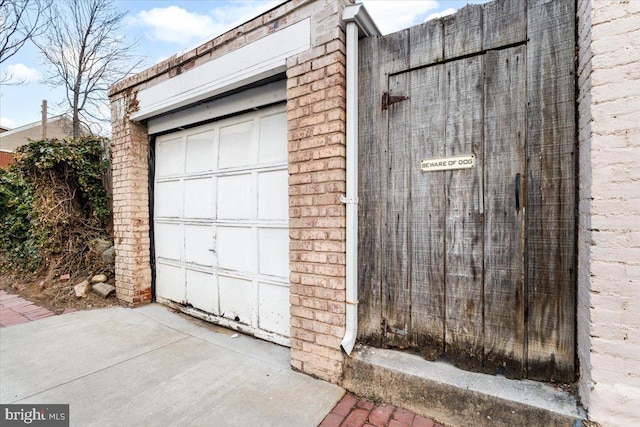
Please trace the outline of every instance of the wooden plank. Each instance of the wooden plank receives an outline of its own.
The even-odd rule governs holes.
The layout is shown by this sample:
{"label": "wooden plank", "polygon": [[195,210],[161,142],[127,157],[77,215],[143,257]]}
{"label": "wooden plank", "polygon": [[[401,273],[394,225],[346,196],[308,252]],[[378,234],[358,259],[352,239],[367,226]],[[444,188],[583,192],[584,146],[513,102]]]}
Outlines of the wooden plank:
{"label": "wooden plank", "polygon": [[485,55],[484,138],[484,201],[485,205],[484,282],[484,371],[494,374],[499,373],[511,378],[521,378],[524,372],[524,241],[524,203],[526,112],[526,49],[523,45],[509,49],[489,52]]}
{"label": "wooden plank", "polygon": [[[389,123],[389,138],[386,174],[386,221],[383,227],[384,234],[382,295],[383,319],[389,327],[385,328],[386,346],[403,348],[408,346],[409,336],[411,298],[409,278],[410,270],[410,251],[408,238],[409,224],[410,161],[410,118],[411,102],[407,100],[390,106],[388,111]],[[409,73],[402,73],[389,78],[389,94],[406,96],[409,92]]]}
{"label": "wooden plank", "polygon": [[[390,267],[395,268],[394,257],[402,257],[406,248],[406,240],[389,244],[387,214],[390,186],[396,185],[389,181],[389,136],[388,114],[397,107],[381,110],[381,99],[383,92],[389,91],[389,73],[407,70],[409,54],[409,31],[405,30],[385,37],[360,42],[360,75],[359,92],[362,101],[359,105],[361,144],[374,144],[366,147],[359,146],[360,170],[361,182],[359,186],[359,246],[359,298],[359,338],[363,342],[375,345],[387,344],[404,346],[407,337],[387,343],[383,337],[381,326],[383,321],[390,321],[394,328],[405,330],[407,326],[402,313],[408,311],[409,301],[403,297],[407,284],[397,293],[394,287],[398,280],[402,281]],[[390,298],[398,302],[390,304]]]}
{"label": "wooden plank", "polygon": [[358,155],[359,159],[358,218],[358,337],[360,342],[377,346],[381,345],[380,325],[381,321],[381,218],[382,211],[381,182],[381,135],[387,131],[381,127],[380,90],[379,38],[363,38],[359,43],[359,138]]}
{"label": "wooden plank", "polygon": [[[444,177],[443,173],[423,174],[419,166],[422,159],[441,157],[445,155],[444,128],[445,101],[442,96],[445,87],[444,66],[436,66],[412,72],[410,96],[412,101],[411,120],[411,215],[410,219],[411,261],[410,287],[411,291],[411,345],[428,360],[435,360],[444,353],[444,207]],[[410,67],[419,67],[444,60],[443,20],[432,20],[410,29]]]}
{"label": "wooden plank", "polygon": [[[407,346],[408,336],[401,333],[387,332],[391,329],[408,332],[410,299],[408,275],[408,243],[407,239],[408,225],[408,165],[406,161],[409,147],[408,130],[410,126],[409,120],[410,100],[391,105],[382,112],[381,126],[386,127],[382,132],[386,140],[381,142],[383,148],[381,173],[383,181],[382,188],[383,203],[382,208],[382,279],[381,283],[382,305],[382,323],[384,321],[383,342],[386,346],[403,348]],[[408,92],[408,75],[389,76],[390,74],[405,71],[409,63],[409,30],[404,30],[383,38],[380,44],[381,84],[383,91],[388,91],[390,95],[406,96]]]}
{"label": "wooden plank", "polygon": [[444,354],[444,268],[445,204],[445,174],[441,172],[420,172],[420,160],[445,157],[445,120],[446,100],[441,94],[446,92],[445,65],[438,65],[411,72],[411,89],[410,93],[412,105],[411,118],[411,216],[410,220],[411,240],[411,344],[427,359],[434,360]]}
{"label": "wooden plank", "polygon": [[428,21],[410,28],[410,67],[414,68],[442,61],[444,59],[443,44],[443,24],[441,19]]}
{"label": "wooden plank", "polygon": [[570,381],[574,380],[575,336],[575,241],[576,182],[575,177],[575,128],[574,21],[575,13],[573,0],[557,0],[552,2],[529,2],[527,14],[529,43],[527,49],[527,95],[528,107],[527,152],[528,166],[526,223],[527,231],[527,286],[528,308],[527,339],[527,363],[528,377],[532,379]]}
{"label": "wooden plank", "polygon": [[484,12],[483,19],[483,49],[488,50],[520,42],[526,41],[526,2],[522,0],[495,0],[483,5]]}
{"label": "wooden plank", "polygon": [[450,59],[465,55],[476,53],[482,50],[482,27],[483,9],[481,5],[468,5],[457,11],[454,15],[443,17],[444,43],[444,59]]}
{"label": "wooden plank", "polygon": [[[380,41],[380,54],[381,78],[386,80],[389,75],[406,71],[409,67],[409,57],[410,53],[409,38],[409,28],[401,31],[382,37]],[[388,83],[382,85],[386,86]]]}
{"label": "wooden plank", "polygon": [[463,169],[444,172],[446,179],[446,257],[445,272],[446,294],[446,312],[445,351],[454,364],[465,369],[480,369],[483,356],[483,273],[483,227],[482,223],[483,207],[483,74],[483,56],[475,56],[446,64],[447,89],[444,93],[447,99],[446,128],[446,156],[475,154],[477,167],[469,169]]}

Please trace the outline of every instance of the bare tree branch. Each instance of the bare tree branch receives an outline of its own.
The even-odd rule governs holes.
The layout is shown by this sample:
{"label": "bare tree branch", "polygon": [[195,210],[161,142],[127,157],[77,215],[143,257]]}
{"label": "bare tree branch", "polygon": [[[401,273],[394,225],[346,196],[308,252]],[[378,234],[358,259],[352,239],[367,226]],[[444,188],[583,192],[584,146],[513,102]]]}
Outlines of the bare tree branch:
{"label": "bare tree branch", "polygon": [[[47,13],[51,6],[53,0],[0,0],[0,64],[2,64],[13,56],[29,41],[40,35],[44,30],[48,23],[48,18]],[[28,79],[24,78],[15,80],[14,75],[5,70],[0,77],[0,84],[5,85],[21,85],[27,83]]]}
{"label": "bare tree branch", "polygon": [[131,53],[136,46],[137,41],[127,45],[119,34],[126,14],[116,10],[111,0],[59,0],[52,8],[52,23],[42,39],[35,42],[51,67],[44,82],[52,86],[65,88],[68,109],[73,119],[73,138],[79,138],[83,123],[99,128],[110,119],[104,115],[103,111],[108,111],[107,94],[108,88],[114,83],[130,74],[142,61]]}
{"label": "bare tree branch", "polygon": [[24,45],[28,41],[38,36],[46,29],[48,22],[48,12],[52,4],[52,0],[0,0],[0,65],[16,54]]}

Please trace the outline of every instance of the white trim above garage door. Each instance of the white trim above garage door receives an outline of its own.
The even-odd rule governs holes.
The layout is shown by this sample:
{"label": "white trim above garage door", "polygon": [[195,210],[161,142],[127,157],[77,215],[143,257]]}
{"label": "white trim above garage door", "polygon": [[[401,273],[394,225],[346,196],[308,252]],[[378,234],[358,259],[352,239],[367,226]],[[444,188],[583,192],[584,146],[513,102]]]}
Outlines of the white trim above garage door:
{"label": "white trim above garage door", "polygon": [[228,53],[148,88],[137,92],[138,110],[131,114],[131,120],[138,121],[151,118],[195,103],[235,89],[243,87],[286,71],[286,59],[296,54],[307,51],[311,45],[310,19],[307,18]]}
{"label": "white trim above garage door", "polygon": [[254,109],[264,106],[286,101],[286,79],[277,81],[249,89],[207,102],[200,103],[191,107],[168,113],[148,121],[147,126],[149,135],[161,133],[171,130],[179,129],[197,123],[206,122],[219,117],[232,115],[237,113]]}
{"label": "white trim above garage door", "polygon": [[154,237],[156,268],[156,299],[160,302],[179,305],[207,319],[283,345],[289,345],[289,267],[287,133],[286,104],[279,104],[204,125],[156,137],[154,192]]}

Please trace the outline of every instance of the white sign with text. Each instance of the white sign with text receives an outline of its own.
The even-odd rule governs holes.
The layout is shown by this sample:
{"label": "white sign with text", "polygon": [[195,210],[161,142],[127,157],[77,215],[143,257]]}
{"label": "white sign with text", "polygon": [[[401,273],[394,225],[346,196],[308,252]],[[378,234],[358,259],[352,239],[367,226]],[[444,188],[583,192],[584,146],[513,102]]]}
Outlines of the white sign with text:
{"label": "white sign with text", "polygon": [[421,171],[424,172],[438,171],[460,169],[466,169],[475,167],[476,163],[475,155],[466,155],[464,156],[458,156],[443,158],[430,159],[421,161]]}

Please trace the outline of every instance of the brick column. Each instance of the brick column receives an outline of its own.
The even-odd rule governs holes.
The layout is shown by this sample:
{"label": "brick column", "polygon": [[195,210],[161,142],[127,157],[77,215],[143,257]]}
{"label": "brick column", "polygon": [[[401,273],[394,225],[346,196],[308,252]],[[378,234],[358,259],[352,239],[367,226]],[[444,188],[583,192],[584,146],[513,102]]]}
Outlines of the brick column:
{"label": "brick column", "polygon": [[640,49],[638,42],[640,23],[640,2],[627,1],[579,0],[577,8],[579,57],[578,62],[580,185],[578,260],[578,355],[580,362],[580,397],[592,420],[607,426],[640,425],[640,171],[640,125],[638,119],[640,108]]}
{"label": "brick column", "polygon": [[150,239],[149,235],[148,150],[149,146],[146,126],[128,120],[128,111],[136,105],[135,97],[131,98],[130,94],[118,94],[116,99],[112,99],[112,132],[113,216],[114,224],[116,296],[119,300],[133,306],[151,301]]}
{"label": "brick column", "polygon": [[342,374],[343,354],[339,346],[345,330],[345,236],[346,210],[339,197],[346,192],[345,103],[345,35],[340,21],[344,4],[340,2],[329,2],[328,6],[311,16],[312,49],[289,59],[287,75],[289,162],[290,250],[291,288],[291,363],[294,368],[327,381],[338,382]]}
{"label": "brick column", "polygon": [[590,227],[590,208],[591,190],[589,182],[591,178],[591,107],[590,102],[591,80],[590,76],[591,64],[591,5],[589,0],[579,0],[577,6],[577,13],[579,56],[577,71],[578,75],[578,111],[579,119],[578,124],[579,152],[579,201],[578,236],[578,271],[577,302],[577,355],[579,360],[580,378],[579,382],[581,399],[584,406],[588,408],[591,383],[590,337],[590,315],[589,311],[590,301],[590,247],[589,243],[592,237]]}

